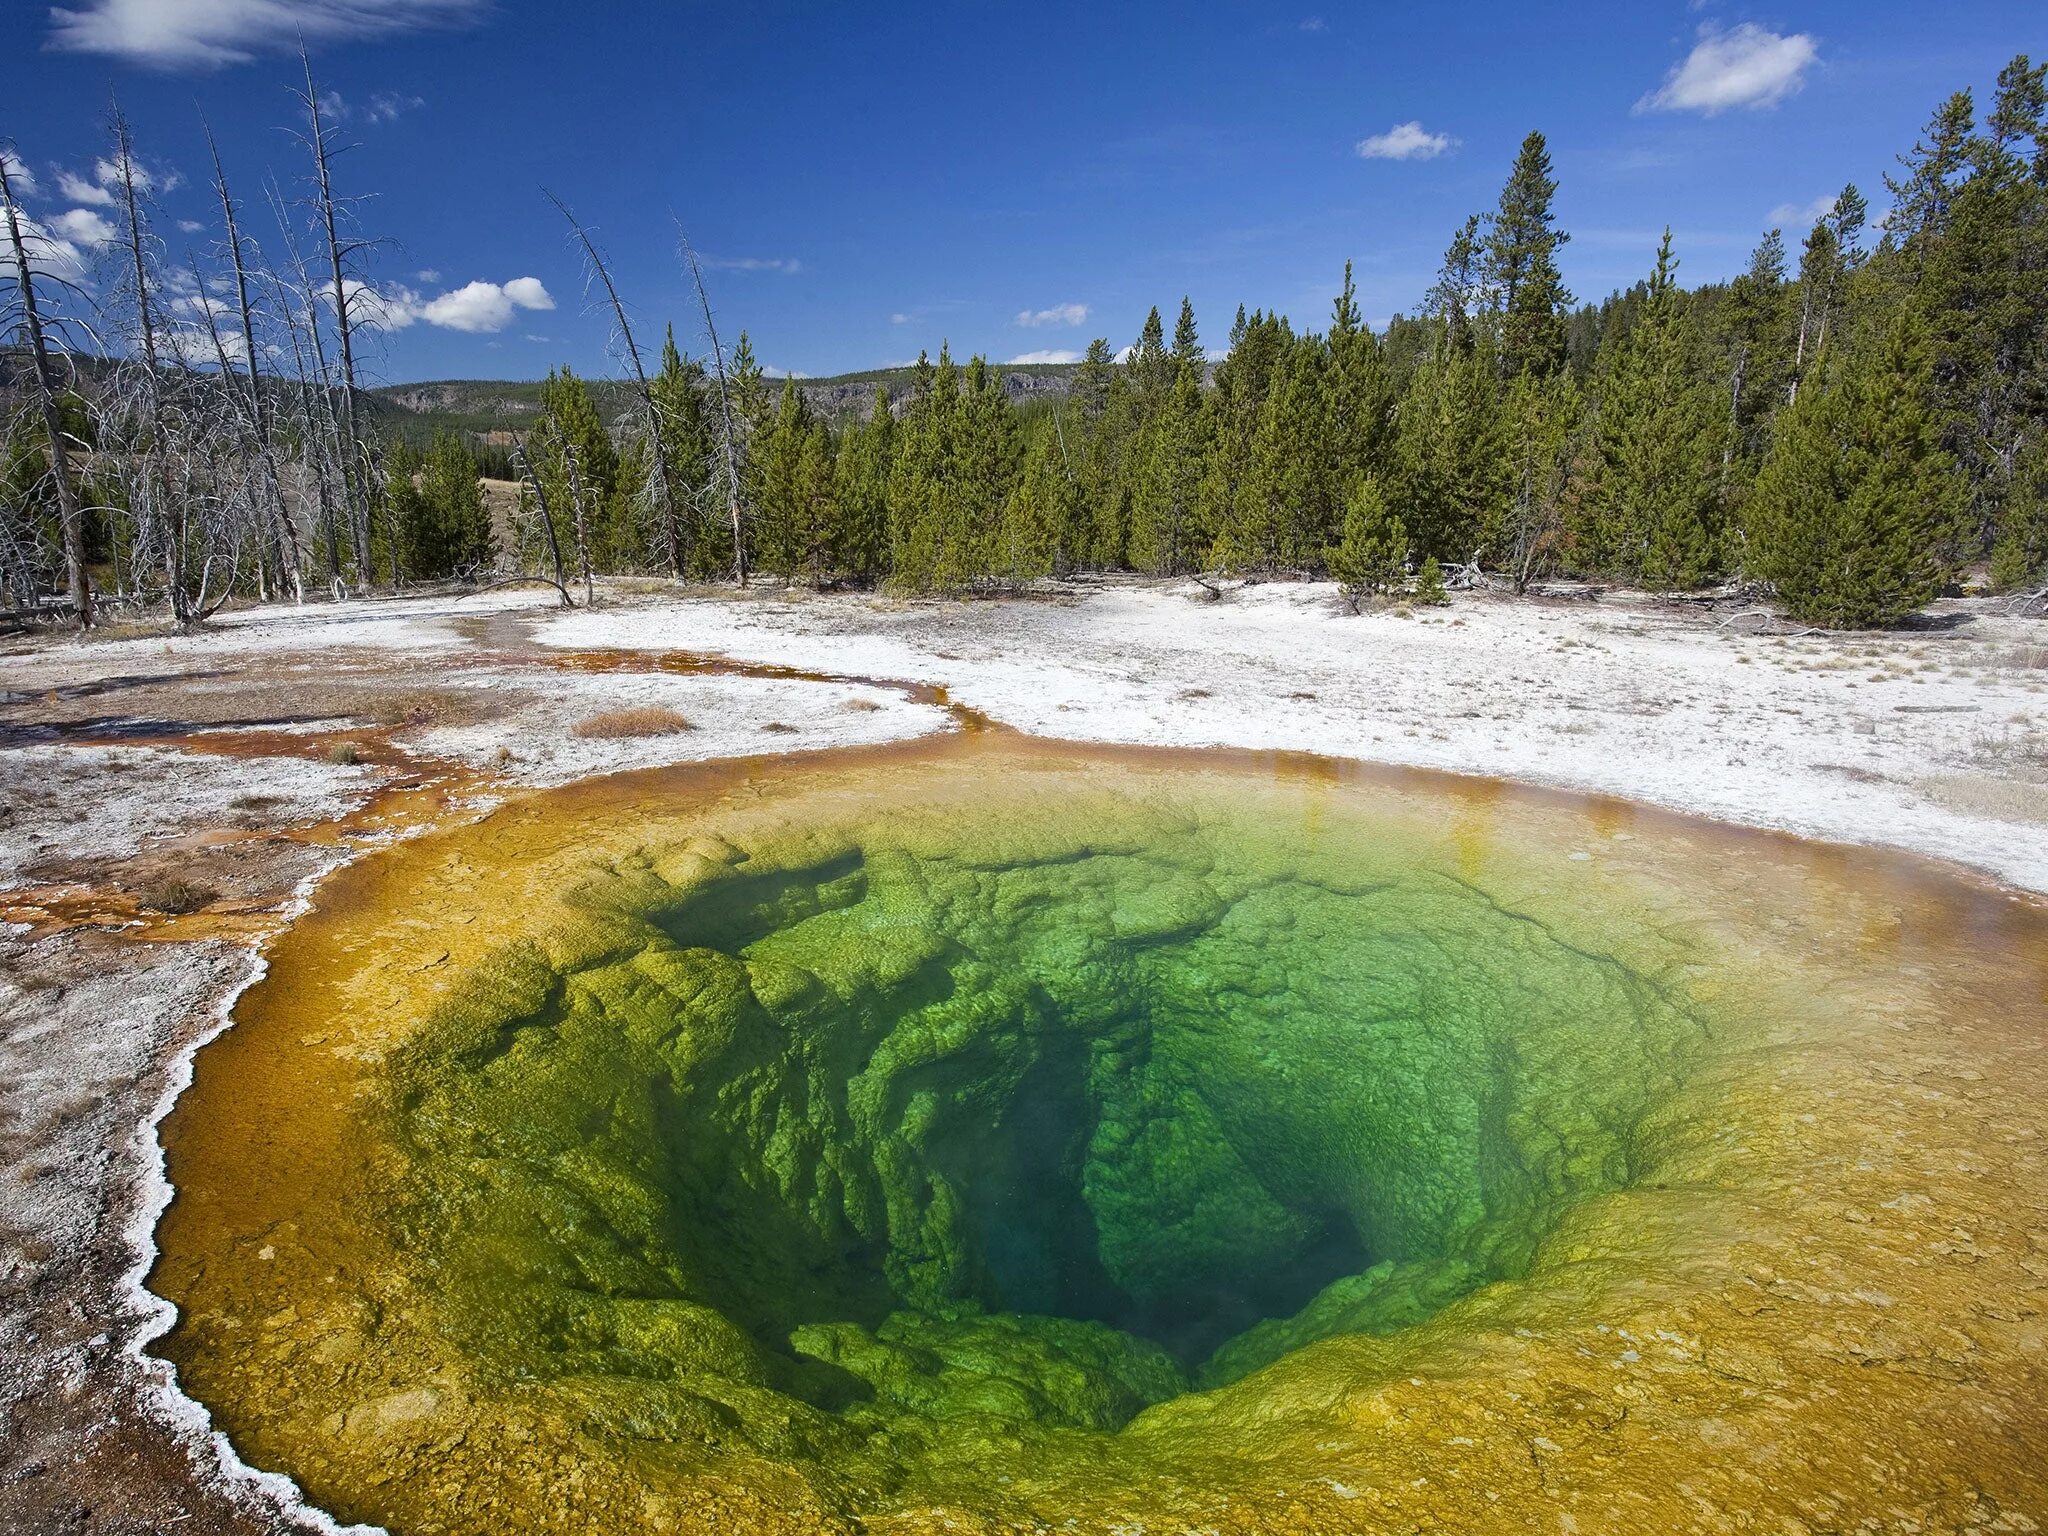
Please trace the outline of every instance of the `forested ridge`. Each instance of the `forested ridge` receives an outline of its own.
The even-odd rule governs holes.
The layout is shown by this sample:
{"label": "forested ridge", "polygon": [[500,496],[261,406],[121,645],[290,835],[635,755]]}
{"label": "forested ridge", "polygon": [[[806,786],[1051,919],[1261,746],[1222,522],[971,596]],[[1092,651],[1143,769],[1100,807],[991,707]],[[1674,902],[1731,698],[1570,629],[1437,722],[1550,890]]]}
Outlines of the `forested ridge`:
{"label": "forested ridge", "polygon": [[[864,417],[823,415],[796,382],[765,377],[745,332],[721,346],[708,301],[654,344],[612,303],[629,377],[608,420],[588,379],[555,370],[512,447],[483,446],[491,471],[521,482],[519,512],[493,531],[473,434],[443,431],[426,447],[376,433],[353,375],[350,296],[363,243],[339,237],[312,80],[305,95],[317,195],[278,214],[285,260],[254,264],[223,170],[216,177],[230,244],[197,291],[243,296],[180,310],[134,187],[119,205],[129,274],[96,300],[39,273],[7,188],[8,324],[32,353],[0,443],[0,577],[17,606],[63,582],[82,617],[91,578],[133,603],[167,602],[182,621],[230,596],[386,586],[517,568],[573,587],[593,574],[630,572],[952,592],[1007,589],[1075,572],[1336,577],[1354,601],[1455,579],[1516,589],[1561,575],[1674,591],[1740,582],[1770,590],[1801,621],[1842,628],[1896,622],[1972,571],[2022,594],[2048,583],[2048,70],[2020,55],[2001,73],[1986,112],[1966,90],[1943,102],[1886,182],[1880,218],[1853,184],[1808,231],[1767,231],[1734,281],[1687,289],[1668,230],[1635,287],[1583,304],[1561,277],[1556,175],[1542,133],[1528,135],[1493,208],[1457,228],[1420,310],[1375,333],[1362,319],[1347,265],[1320,330],[1240,307],[1217,336],[1186,302],[1152,311],[1129,347],[1095,339],[1061,399],[1014,403],[984,358],[921,357],[904,400],[880,383]],[[109,366],[82,383],[51,336],[89,307]],[[608,294],[603,254],[558,202]],[[133,161],[120,125],[115,164]]]}

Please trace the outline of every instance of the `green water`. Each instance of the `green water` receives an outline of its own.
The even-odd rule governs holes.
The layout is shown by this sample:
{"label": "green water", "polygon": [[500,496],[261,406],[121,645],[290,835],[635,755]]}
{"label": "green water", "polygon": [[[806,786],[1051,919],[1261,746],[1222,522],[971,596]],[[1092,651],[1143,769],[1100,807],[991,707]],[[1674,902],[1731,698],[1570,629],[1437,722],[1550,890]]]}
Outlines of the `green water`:
{"label": "green water", "polygon": [[870,835],[767,852],[714,846],[624,861],[575,896],[580,926],[504,952],[397,1057],[392,1102],[407,1168],[393,1200],[409,1267],[434,1276],[450,1332],[498,1379],[566,1392],[606,1434],[877,1468],[1029,1431],[1118,1429],[1151,1404],[1237,1380],[1317,1339],[1406,1328],[1474,1288],[1520,1275],[1566,1205],[1632,1182],[1642,1126],[1701,1041],[1701,1023],[1657,981],[1414,855],[1315,829],[1312,863],[1298,824],[1131,813],[1073,836]]}

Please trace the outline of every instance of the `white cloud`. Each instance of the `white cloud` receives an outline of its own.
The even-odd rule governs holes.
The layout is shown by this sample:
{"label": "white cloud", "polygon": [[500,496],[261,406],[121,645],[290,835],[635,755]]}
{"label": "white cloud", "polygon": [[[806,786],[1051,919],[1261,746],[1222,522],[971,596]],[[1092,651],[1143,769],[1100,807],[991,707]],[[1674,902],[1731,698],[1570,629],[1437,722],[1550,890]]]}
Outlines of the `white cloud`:
{"label": "white cloud", "polygon": [[422,269],[415,274],[418,281],[431,284],[440,281],[441,273],[436,269]]}
{"label": "white cloud", "polygon": [[116,228],[104,215],[89,209],[77,208],[58,214],[50,220],[51,229],[61,238],[86,247],[104,246],[113,242],[117,236]]}
{"label": "white cloud", "polygon": [[34,195],[38,190],[37,180],[27,165],[13,152],[0,149],[0,158],[4,158],[9,182],[17,196]]}
{"label": "white cloud", "polygon": [[[77,205],[114,206],[119,199],[123,180],[121,167],[115,162],[102,158],[95,161],[91,180],[60,170],[58,174],[58,194]],[[182,184],[183,177],[174,171],[154,171],[138,158],[130,161],[136,191],[145,194],[158,191],[170,192]]]}
{"label": "white cloud", "polygon": [[1460,141],[1449,134],[1427,132],[1420,121],[1413,120],[1393,126],[1388,131],[1359,140],[1354,150],[1361,158],[1399,160],[1431,159],[1457,147]]}
{"label": "white cloud", "polygon": [[313,43],[379,36],[426,27],[466,23],[484,14],[485,0],[83,0],[76,7],[51,7],[49,45],[54,50],[103,54],[162,69],[207,68],[250,61],[261,52],[293,50],[301,39]]}
{"label": "white cloud", "polygon": [[801,262],[795,258],[729,257],[706,257],[701,258],[704,266],[716,269],[751,272],[777,272],[790,275],[798,274],[802,269]]}
{"label": "white cloud", "polygon": [[1327,22],[1321,16],[1312,16],[1302,20],[1297,29],[1305,33],[1320,33],[1328,31]]}
{"label": "white cloud", "polygon": [[58,175],[58,192],[60,196],[75,203],[110,206],[116,201],[111,190],[94,182],[88,181],[67,172],[60,171]]}
{"label": "white cloud", "polygon": [[503,285],[504,294],[518,307],[529,310],[552,310],[557,306],[539,279],[530,276],[512,279]]}
{"label": "white cloud", "polygon": [[1816,38],[1804,33],[1779,35],[1753,23],[1743,23],[1725,32],[1709,24],[1701,28],[1698,42],[1684,60],[1672,68],[1662,86],[1636,102],[1635,111],[1698,111],[1711,116],[1732,107],[1762,108],[1773,105],[1802,87],[1804,72],[1818,58]]}
{"label": "white cloud", "polygon": [[761,371],[765,378],[802,380],[811,376],[803,372],[787,370],[771,365],[763,365]]}
{"label": "white cloud", "polygon": [[425,104],[422,97],[386,91],[373,93],[364,114],[368,121],[375,123],[395,121],[402,113],[416,109]]}
{"label": "white cloud", "polygon": [[1085,323],[1090,312],[1089,306],[1081,303],[1065,303],[1034,311],[1028,310],[1018,312],[1013,323],[1019,327],[1034,328],[1048,326],[1078,326]]}
{"label": "white cloud", "polygon": [[[131,160],[134,183],[139,192],[161,191],[167,193],[175,190],[183,184],[183,175],[172,169],[154,171],[137,157]],[[98,185],[111,191],[120,186],[122,178],[120,165],[106,159],[97,159],[94,166],[94,178]]]}
{"label": "white cloud", "polygon": [[[86,255],[77,241],[67,237],[17,209],[22,241],[32,273],[43,274],[68,281],[75,281],[84,275],[88,263]],[[0,273],[12,277],[14,262],[10,243],[0,239]]]}
{"label": "white cloud", "polygon": [[903,325],[911,323],[913,316],[904,312],[895,312],[890,315],[889,320],[892,325]]}
{"label": "white cloud", "polygon": [[1023,353],[1007,360],[1009,365],[1054,364],[1069,364],[1081,361],[1082,353],[1069,349],[1045,349]]}
{"label": "white cloud", "polygon": [[182,233],[191,234],[201,232],[207,227],[200,221],[180,218],[177,222],[177,227]]}
{"label": "white cloud", "polygon": [[376,289],[353,279],[346,284],[351,309],[363,322],[389,330],[404,329],[419,322],[471,334],[495,333],[506,328],[520,310],[553,310],[555,302],[538,278],[522,277],[500,284],[478,280],[430,298],[400,283]]}
{"label": "white cloud", "polygon": [[1837,199],[1834,195],[1824,195],[1806,204],[1783,203],[1773,208],[1767,216],[1767,224],[1774,227],[1801,232],[1808,230],[1819,220],[1834,210]]}
{"label": "white cloud", "polygon": [[516,278],[502,285],[484,281],[474,281],[416,306],[417,317],[435,326],[470,333],[490,333],[502,330],[513,321],[517,309],[545,310],[554,308],[554,301],[537,278]]}

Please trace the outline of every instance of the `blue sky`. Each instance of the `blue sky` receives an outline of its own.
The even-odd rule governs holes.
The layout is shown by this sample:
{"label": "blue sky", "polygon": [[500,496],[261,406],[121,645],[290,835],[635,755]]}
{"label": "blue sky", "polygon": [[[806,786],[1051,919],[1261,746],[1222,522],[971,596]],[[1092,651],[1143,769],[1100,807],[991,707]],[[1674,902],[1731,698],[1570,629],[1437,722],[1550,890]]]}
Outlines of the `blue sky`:
{"label": "blue sky", "polygon": [[198,115],[207,114],[243,201],[258,205],[262,178],[302,173],[289,134],[299,31],[355,145],[338,166],[344,189],[365,193],[364,229],[388,239],[368,267],[398,323],[370,350],[374,378],[535,377],[557,362],[608,373],[608,325],[586,304],[580,264],[540,189],[553,188],[591,225],[644,329],[672,319],[687,350],[700,346],[670,222],[679,217],[704,257],[723,329],[749,329],[765,364],[814,376],[902,361],[942,342],[998,359],[1074,353],[1097,333],[1129,342],[1150,306],[1192,295],[1206,340],[1220,346],[1236,304],[1279,309],[1319,329],[1348,256],[1373,323],[1415,306],[1460,218],[1490,206],[1523,134],[1544,130],[1556,163],[1567,282],[1591,298],[1644,274],[1668,220],[1688,282],[1729,276],[1773,218],[1798,226],[1851,178],[1882,208],[1881,177],[1950,89],[1988,86],[2010,54],[2048,52],[2048,14],[2037,0],[1806,0],[1425,5],[909,4],[881,6],[541,3],[525,0],[73,0],[57,10],[15,0],[0,11],[0,56],[11,61],[0,126],[36,183],[27,209],[89,264],[107,209],[93,199],[110,90],[132,118],[142,159],[162,172],[159,224],[174,250],[207,254],[215,234]]}

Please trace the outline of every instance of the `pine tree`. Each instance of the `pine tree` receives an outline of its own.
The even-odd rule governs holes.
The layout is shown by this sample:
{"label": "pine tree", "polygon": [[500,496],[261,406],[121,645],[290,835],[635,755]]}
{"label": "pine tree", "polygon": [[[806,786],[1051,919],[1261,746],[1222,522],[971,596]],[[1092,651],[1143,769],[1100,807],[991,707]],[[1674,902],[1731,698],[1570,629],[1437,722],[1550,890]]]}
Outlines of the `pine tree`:
{"label": "pine tree", "polygon": [[1853,183],[1846,186],[1806,238],[1799,274],[1799,314],[1789,395],[1795,395],[1809,361],[1827,346],[1831,330],[1840,325],[1848,290],[1848,280],[1862,261],[1858,244],[1866,213],[1865,202]]}
{"label": "pine tree", "polygon": [[1484,276],[1501,310],[1500,364],[1507,378],[1531,371],[1544,375],[1556,372],[1565,362],[1564,312],[1572,302],[1557,266],[1556,252],[1570,237],[1555,228],[1552,204],[1557,189],[1544,136],[1534,131],[1525,138],[1492,220],[1484,251]]}
{"label": "pine tree", "polygon": [[1204,420],[1198,370],[1185,362],[1159,416],[1148,435],[1133,507],[1129,557],[1134,568],[1161,575],[1179,575],[1190,569],[1207,543],[1198,524],[1198,495],[1205,465]]}
{"label": "pine tree", "polygon": [[1475,343],[1472,315],[1479,303],[1483,286],[1482,264],[1483,250],[1479,234],[1481,219],[1475,213],[1461,226],[1447,249],[1436,281],[1424,301],[1427,313],[1437,323],[1438,348],[1458,352],[1469,352]]}
{"label": "pine tree", "polygon": [[1442,606],[1448,603],[1449,599],[1440,562],[1433,556],[1426,556],[1418,570],[1413,601],[1426,606]]}
{"label": "pine tree", "polygon": [[1328,340],[1329,356],[1328,386],[1332,469],[1340,483],[1348,483],[1361,474],[1381,475],[1389,471],[1393,432],[1394,388],[1379,342],[1364,324],[1356,302],[1351,263],[1346,261],[1342,291],[1335,302]]}
{"label": "pine tree", "polygon": [[710,491],[715,465],[716,440],[705,389],[705,375],[701,365],[679,353],[671,326],[665,337],[659,370],[648,386],[670,473],[677,482],[671,489],[681,522],[681,563],[686,574],[702,579],[726,570],[730,563],[729,541],[720,537],[725,529],[715,513],[706,510],[717,503]]}
{"label": "pine tree", "polygon": [[1027,452],[1018,484],[1006,506],[991,558],[992,573],[1015,585],[1066,572],[1072,565],[1072,551],[1082,520],[1079,485],[1067,467],[1057,431],[1041,431],[1034,437]]}
{"label": "pine tree", "polygon": [[886,387],[878,387],[868,421],[847,433],[836,462],[836,491],[840,520],[840,566],[851,579],[864,585],[873,583],[886,572],[888,561],[889,482],[890,466],[895,447],[896,425]]}
{"label": "pine tree", "polygon": [[1894,624],[1936,596],[1945,573],[1938,552],[1943,531],[1960,514],[1962,484],[1940,446],[1936,416],[1930,405],[1934,372],[1922,328],[1909,312],[1900,313],[1866,352],[1824,367],[1818,387],[1805,390],[1783,417],[1775,445],[1752,494],[1749,521],[1754,570],[1775,585],[1789,612],[1804,622],[1840,628]]}
{"label": "pine tree", "polygon": [[1667,229],[1639,316],[1628,331],[1603,348],[1592,434],[1584,465],[1585,479],[1570,530],[1580,568],[1661,588],[1699,586],[1721,566],[1723,554],[1721,441],[1726,419],[1716,386],[1705,371],[1675,281],[1676,266]]}
{"label": "pine tree", "polygon": [[978,356],[972,359],[965,380],[963,407],[957,417],[952,457],[954,472],[951,521],[947,533],[941,585],[955,588],[992,573],[992,540],[1015,489],[1022,458],[1022,444],[1012,403],[999,373]]}
{"label": "pine tree", "polygon": [[1206,358],[1199,337],[1190,298],[1183,296],[1169,356],[1177,373],[1192,370],[1198,382],[1205,370]]}
{"label": "pine tree", "polygon": [[1728,354],[1730,449],[1747,463],[1758,461],[1767,445],[1770,417],[1784,398],[1792,368],[1792,328],[1787,306],[1785,257],[1782,232],[1774,227],[1755,248],[1744,272],[1732,282],[1722,316],[1725,346]]}
{"label": "pine tree", "polygon": [[1346,500],[1341,541],[1325,550],[1325,563],[1354,613],[1365,596],[1394,591],[1405,584],[1409,544],[1402,521],[1390,511],[1377,480],[1369,474],[1359,476]]}
{"label": "pine tree", "polygon": [[548,375],[541,388],[539,416],[526,441],[536,475],[542,480],[548,507],[559,523],[554,535],[565,547],[573,540],[572,510],[578,502],[571,483],[571,455],[581,489],[593,567],[602,571],[628,570],[640,563],[643,547],[632,513],[630,476],[624,475],[620,456],[603,422],[588,384],[566,366]]}
{"label": "pine tree", "polygon": [[2017,455],[2009,492],[2004,504],[1998,537],[1993,552],[1990,574],[1995,587],[2002,592],[2032,592],[2048,585],[2048,431],[2038,433]]}
{"label": "pine tree", "polygon": [[421,477],[420,494],[431,510],[438,545],[435,574],[465,574],[488,568],[495,561],[495,540],[490,516],[483,496],[477,461],[465,442],[450,431],[438,431],[427,454]]}
{"label": "pine tree", "polygon": [[1162,404],[1174,376],[1174,361],[1166,351],[1163,323],[1159,310],[1155,305],[1150,310],[1132,351],[1127,368],[1139,409],[1140,421],[1145,421]]}
{"label": "pine tree", "polygon": [[1510,383],[1502,414],[1505,450],[1512,477],[1511,492],[1499,532],[1484,539],[1484,547],[1507,572],[1517,593],[1525,593],[1533,580],[1555,568],[1562,549],[1566,503],[1573,460],[1584,411],[1583,399],[1569,369],[1545,377],[1529,370]]}
{"label": "pine tree", "polygon": [[1241,513],[1235,524],[1219,531],[1213,563],[1226,568],[1264,570],[1297,569],[1320,562],[1336,521],[1327,499],[1331,479],[1326,467],[1329,440],[1321,347],[1305,337],[1288,346],[1257,416],[1244,478]]}
{"label": "pine tree", "polygon": [[1500,551],[1488,549],[1504,526],[1512,491],[1495,366],[1485,350],[1446,345],[1417,371],[1400,409],[1394,455],[1392,499],[1419,551],[1461,561],[1478,554],[1500,559]]}
{"label": "pine tree", "polygon": [[789,581],[806,571],[812,546],[804,457],[812,423],[806,400],[793,379],[785,379],[775,412],[754,434],[750,451],[755,477],[755,550],[759,568]]}

